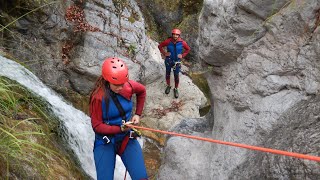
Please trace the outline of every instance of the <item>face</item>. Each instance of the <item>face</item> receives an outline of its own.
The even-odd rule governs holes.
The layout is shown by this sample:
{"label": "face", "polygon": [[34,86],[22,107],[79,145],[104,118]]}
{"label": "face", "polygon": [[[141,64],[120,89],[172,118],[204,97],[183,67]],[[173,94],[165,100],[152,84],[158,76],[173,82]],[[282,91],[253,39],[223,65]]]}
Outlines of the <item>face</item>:
{"label": "face", "polygon": [[179,35],[177,34],[172,34],[173,39],[176,41],[179,37]]}
{"label": "face", "polygon": [[119,93],[122,89],[124,84],[117,85],[115,84],[110,83],[110,89],[115,93]]}

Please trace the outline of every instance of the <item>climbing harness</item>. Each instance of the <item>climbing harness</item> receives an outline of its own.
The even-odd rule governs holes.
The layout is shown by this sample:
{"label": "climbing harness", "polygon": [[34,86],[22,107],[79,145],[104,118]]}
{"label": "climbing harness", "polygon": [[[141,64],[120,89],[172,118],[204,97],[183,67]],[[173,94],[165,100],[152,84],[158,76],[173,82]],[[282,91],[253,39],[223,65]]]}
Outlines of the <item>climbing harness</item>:
{"label": "climbing harness", "polygon": [[173,70],[177,70],[176,69],[177,64],[180,64],[181,66],[181,62],[175,62],[173,68]]}
{"label": "climbing harness", "polygon": [[320,158],[319,156],[315,156],[297,153],[280,150],[268,148],[261,147],[257,146],[253,146],[244,144],[230,142],[217,140],[213,139],[200,137],[183,134],[181,134],[173,132],[159,130],[145,127],[137,126],[129,124],[126,126],[133,128],[139,129],[166,134],[188,138],[193,139],[210,142],[213,143],[221,144],[231,146],[243,148],[251,150],[259,151],[263,152],[276,154],[281,155],[288,156],[296,158],[305,159],[309,160],[314,161],[320,162]]}
{"label": "climbing harness", "polygon": [[[128,143],[129,139],[132,139],[138,137],[137,132],[136,134],[134,130],[130,130],[126,135],[122,141],[119,149],[117,153],[120,157],[122,155]],[[118,99],[115,94],[116,93],[111,92],[110,95],[116,106],[119,112],[122,117],[122,125],[120,126],[125,126],[126,122],[126,117],[125,112]]]}
{"label": "climbing harness", "polygon": [[[117,153],[120,157],[123,154],[130,139],[133,139],[141,136],[141,132],[134,128],[131,128],[124,137],[119,145],[114,142],[115,140],[114,136],[103,136],[103,141],[97,141],[99,142],[95,145],[112,143],[115,144],[118,148]],[[126,114],[119,100],[116,96],[116,94],[110,91],[109,92],[110,96],[112,99],[117,108],[122,119],[121,123],[121,129],[122,129],[129,126],[126,126],[132,124],[132,122],[126,122]],[[124,180],[125,178],[126,180],[127,170],[126,168]],[[129,82],[130,86],[132,85]]]}
{"label": "climbing harness", "polygon": [[[126,134],[121,137],[123,137],[122,141],[118,142],[118,141],[115,136],[116,135],[104,135],[96,134],[97,141],[95,141],[95,146],[112,143],[113,144],[115,144],[118,148],[117,154],[120,156],[121,156],[125,149],[130,138],[131,139],[136,138],[141,136],[141,132],[134,128],[132,130],[132,127],[129,131],[125,132]],[[109,94],[118,110],[120,115],[121,115],[122,120],[121,123],[121,129],[127,125],[128,124],[133,123],[131,122],[126,122],[126,114],[115,93],[110,91]]]}
{"label": "climbing harness", "polygon": [[108,136],[103,136],[103,138],[102,138],[105,142],[106,144],[110,143],[110,138],[109,140]]}

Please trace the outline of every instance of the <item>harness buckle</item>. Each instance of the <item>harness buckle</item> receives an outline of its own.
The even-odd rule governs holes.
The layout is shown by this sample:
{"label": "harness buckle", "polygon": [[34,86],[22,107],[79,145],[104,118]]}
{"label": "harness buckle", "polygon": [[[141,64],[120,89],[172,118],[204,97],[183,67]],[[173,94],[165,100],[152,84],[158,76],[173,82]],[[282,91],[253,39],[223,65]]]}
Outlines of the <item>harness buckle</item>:
{"label": "harness buckle", "polygon": [[135,131],[134,133],[134,131],[130,131],[129,136],[130,139],[136,138],[134,136]]}
{"label": "harness buckle", "polygon": [[177,64],[181,64],[181,62],[175,62],[173,67],[173,71],[174,69],[175,71]]}
{"label": "harness buckle", "polygon": [[104,140],[106,144],[110,143],[110,139],[106,136],[103,136],[102,140],[103,139]]}
{"label": "harness buckle", "polygon": [[130,130],[129,137],[130,139],[137,138],[137,137],[141,137],[141,135],[139,131],[136,131],[132,130],[131,132]]}

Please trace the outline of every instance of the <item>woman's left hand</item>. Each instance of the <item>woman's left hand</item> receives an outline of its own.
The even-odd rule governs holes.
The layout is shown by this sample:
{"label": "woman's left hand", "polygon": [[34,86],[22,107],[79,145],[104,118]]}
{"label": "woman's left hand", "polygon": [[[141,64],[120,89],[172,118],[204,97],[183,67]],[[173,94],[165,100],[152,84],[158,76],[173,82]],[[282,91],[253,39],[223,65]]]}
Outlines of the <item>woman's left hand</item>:
{"label": "woman's left hand", "polygon": [[139,124],[140,120],[140,116],[138,115],[134,115],[131,120],[132,123],[135,124]]}

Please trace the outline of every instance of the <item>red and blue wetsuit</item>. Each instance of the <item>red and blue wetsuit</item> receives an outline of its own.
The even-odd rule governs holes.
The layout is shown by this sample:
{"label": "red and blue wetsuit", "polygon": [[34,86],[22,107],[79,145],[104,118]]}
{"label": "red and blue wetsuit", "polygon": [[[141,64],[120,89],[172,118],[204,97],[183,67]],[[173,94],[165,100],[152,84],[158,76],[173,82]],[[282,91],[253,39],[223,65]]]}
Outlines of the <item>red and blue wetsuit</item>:
{"label": "red and blue wetsuit", "polygon": [[[113,180],[117,152],[122,141],[128,132],[122,132],[120,127],[122,124],[122,117],[111,97],[107,98],[109,102],[108,106],[103,97],[103,91],[101,88],[92,98],[90,105],[91,119],[92,126],[95,133],[94,157],[98,180]],[[133,180],[147,179],[147,175],[142,152],[140,145],[136,139],[130,139],[124,151],[121,155],[121,158],[130,175]],[[116,95],[124,111],[125,111],[126,121],[130,121],[133,107],[132,96],[135,93],[137,100],[135,114],[141,115],[144,105],[146,94],[146,90],[144,86],[137,82],[130,80],[129,82],[125,83],[122,90]],[[112,141],[108,144],[102,137],[106,136]]]}
{"label": "red and blue wetsuit", "polygon": [[[175,87],[177,88],[179,84],[179,71],[180,73],[181,64],[176,62],[181,62],[181,60],[182,59],[178,58],[178,54],[182,54],[182,58],[183,58],[189,53],[190,49],[190,48],[186,42],[179,37],[176,42],[172,37],[171,37],[160,43],[158,47],[160,51],[164,56],[165,54],[165,50],[164,52],[163,47],[167,46],[167,52],[170,52],[170,56],[166,57],[165,61],[166,71],[166,81],[169,86],[170,84],[170,78],[171,68],[175,68],[173,69],[174,71]],[[183,51],[184,49],[184,53]]]}

